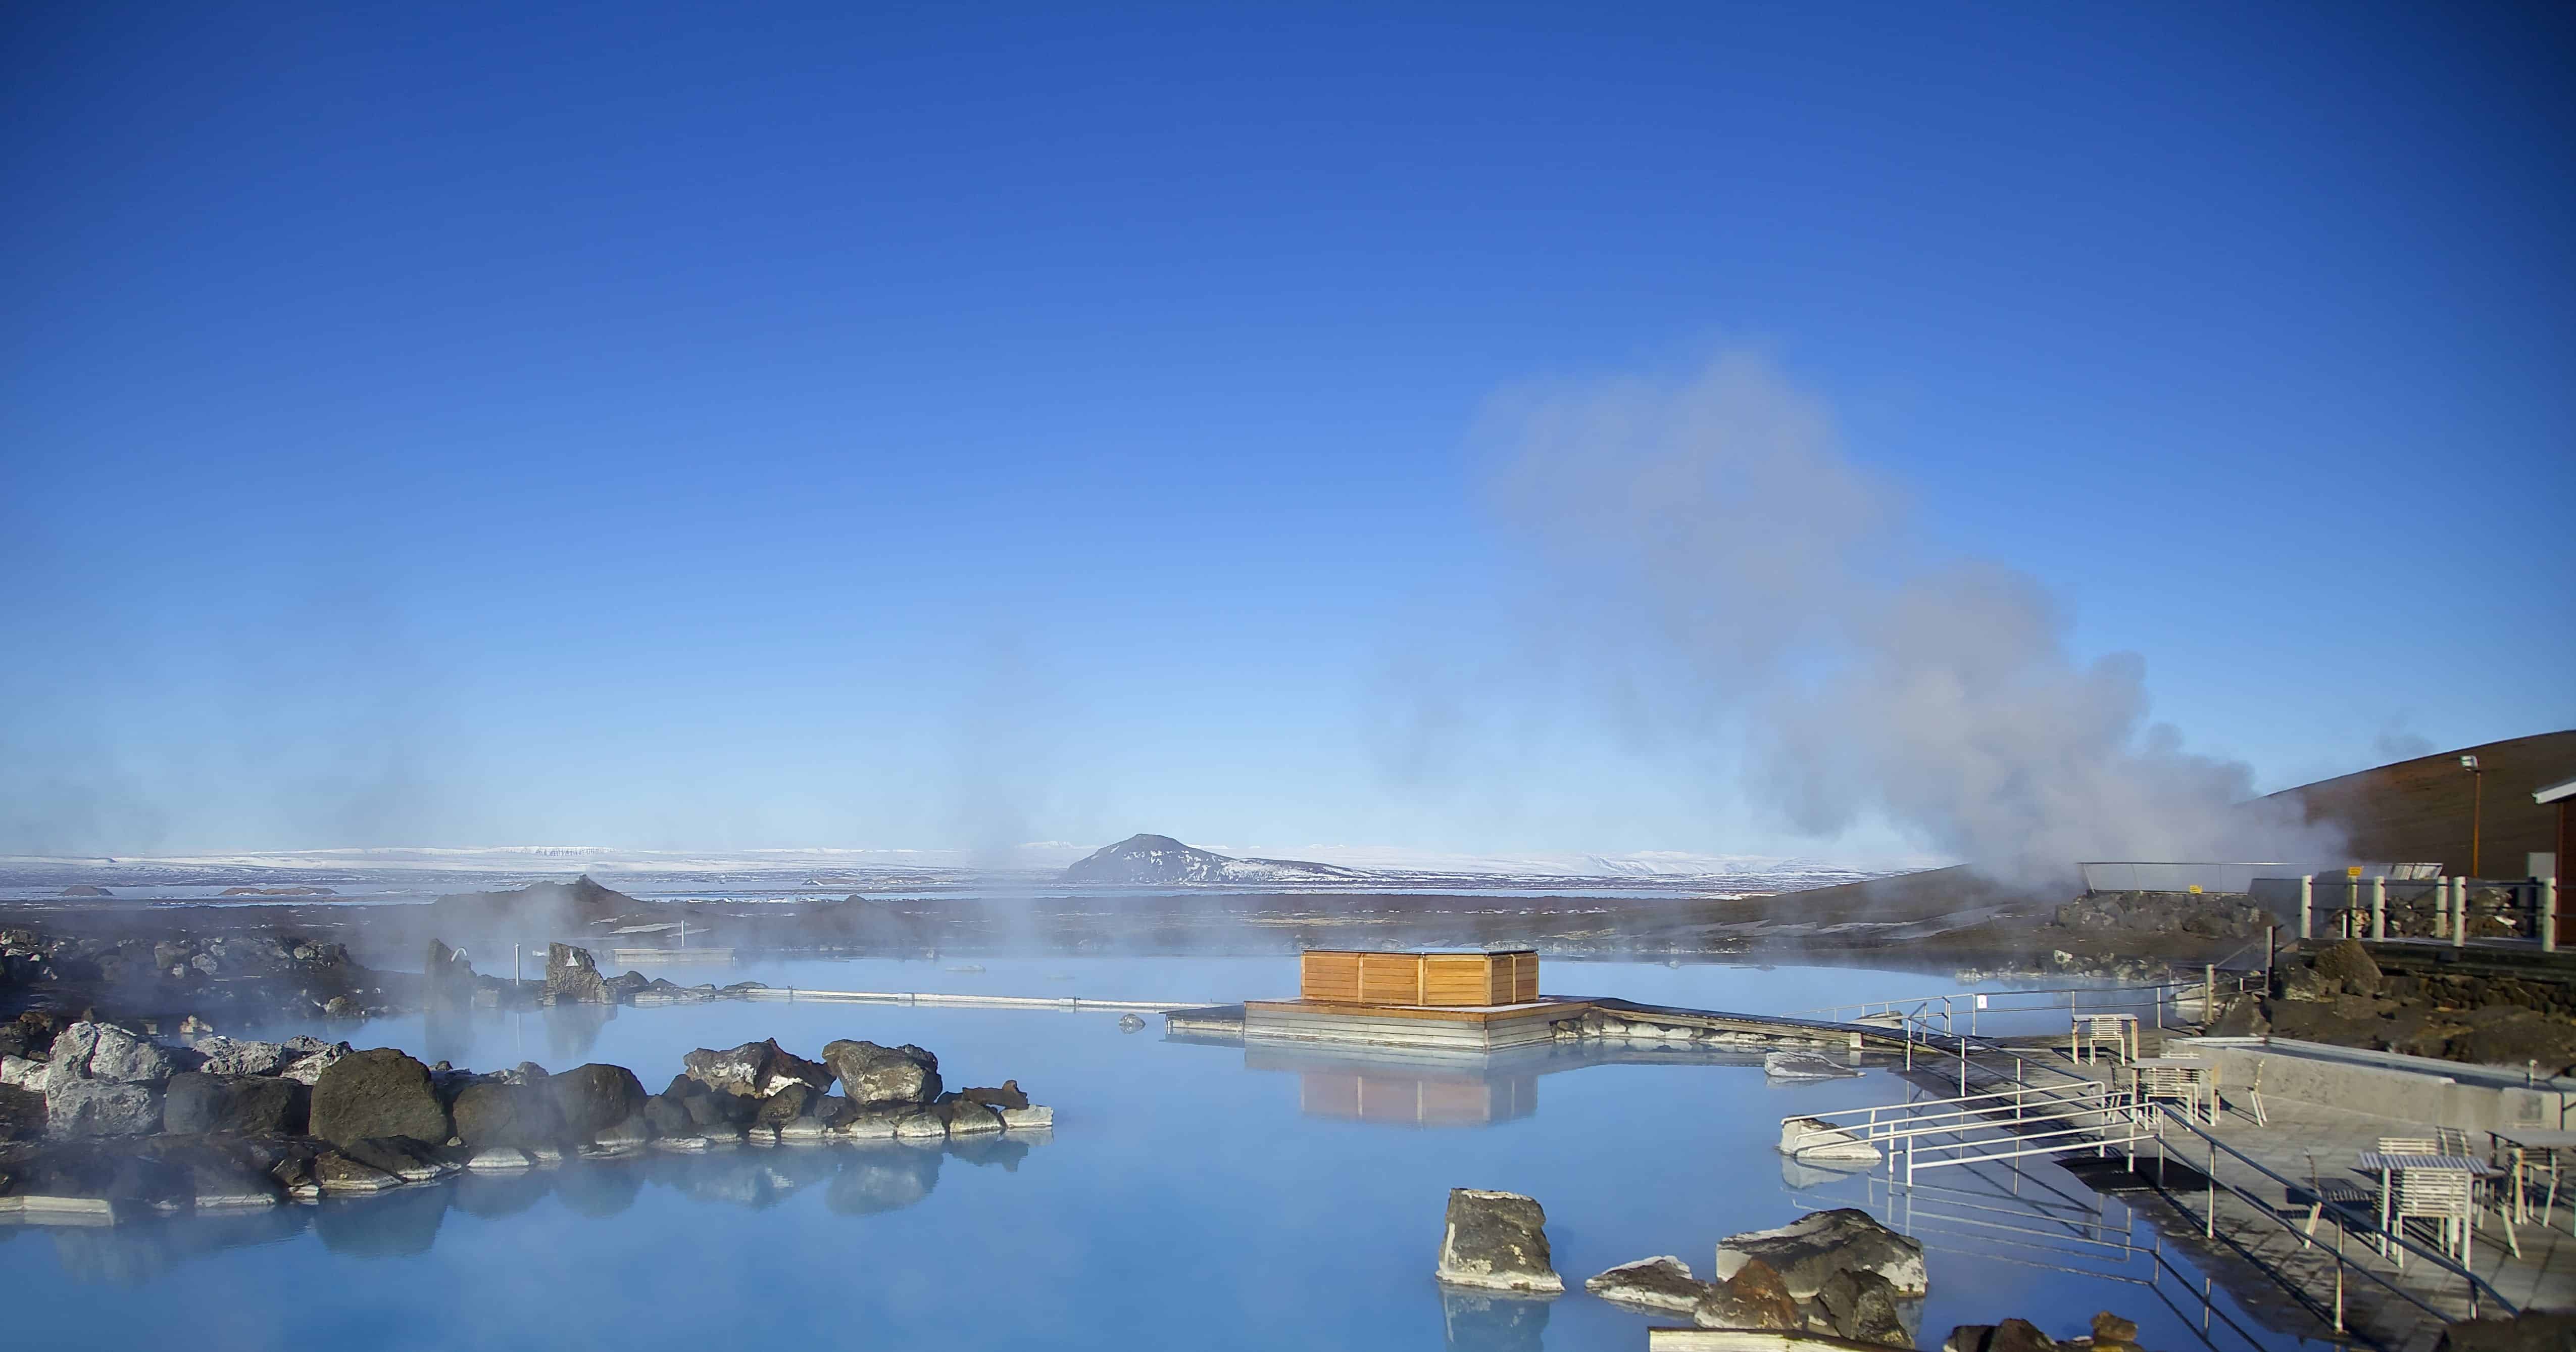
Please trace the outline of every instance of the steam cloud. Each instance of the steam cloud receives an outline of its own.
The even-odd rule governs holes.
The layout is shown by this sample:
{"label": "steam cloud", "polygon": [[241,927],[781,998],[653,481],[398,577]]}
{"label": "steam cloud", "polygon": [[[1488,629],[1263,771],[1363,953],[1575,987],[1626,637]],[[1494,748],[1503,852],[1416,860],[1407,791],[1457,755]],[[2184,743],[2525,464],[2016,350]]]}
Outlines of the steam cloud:
{"label": "steam cloud", "polygon": [[1939,557],[1909,537],[1902,495],[1844,454],[1827,411],[1756,355],[1726,354],[1681,381],[1619,380],[1525,396],[1496,408],[1488,424],[1502,451],[1494,497],[1505,520],[1533,542],[1567,601],[1643,643],[1645,664],[1672,674],[1680,703],[1664,720],[1699,735],[1739,735],[1747,789],[1798,829],[1822,837],[1879,817],[2004,881],[2035,884],[2063,879],[2085,860],[2304,860],[2331,857],[2341,843],[2251,798],[2249,767],[2185,751],[2175,728],[2149,722],[2143,660],[2125,652],[2084,663],[2068,651],[2066,618],[2035,578],[1997,563]]}

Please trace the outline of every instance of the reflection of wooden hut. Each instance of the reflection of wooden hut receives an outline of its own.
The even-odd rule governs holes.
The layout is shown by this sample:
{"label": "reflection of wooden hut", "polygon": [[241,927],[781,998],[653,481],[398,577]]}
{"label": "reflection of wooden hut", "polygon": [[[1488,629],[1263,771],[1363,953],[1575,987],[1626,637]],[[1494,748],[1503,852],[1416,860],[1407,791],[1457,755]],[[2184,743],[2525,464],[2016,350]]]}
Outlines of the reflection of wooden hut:
{"label": "reflection of wooden hut", "polygon": [[1307,1070],[1300,1074],[1299,1108],[1303,1114],[1394,1125],[1431,1126],[1483,1125],[1529,1116],[1535,1111],[1535,1079],[1529,1076],[1481,1077],[1324,1070]]}
{"label": "reflection of wooden hut", "polygon": [[1300,997],[1310,1001],[1407,1006],[1499,1006],[1535,1001],[1538,996],[1538,955],[1534,949],[1487,952],[1385,952],[1309,950],[1302,955]]}

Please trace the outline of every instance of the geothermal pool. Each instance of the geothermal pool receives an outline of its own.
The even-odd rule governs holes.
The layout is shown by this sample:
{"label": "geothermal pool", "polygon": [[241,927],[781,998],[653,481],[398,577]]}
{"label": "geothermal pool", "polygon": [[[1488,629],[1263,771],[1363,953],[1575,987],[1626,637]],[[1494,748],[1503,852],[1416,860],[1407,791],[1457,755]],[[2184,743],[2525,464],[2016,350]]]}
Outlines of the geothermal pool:
{"label": "geothermal pool", "polygon": [[[1906,1201],[1883,1184],[1785,1167],[1773,1148],[1780,1115],[1889,1101],[1905,1091],[1891,1076],[1773,1087],[1757,1066],[1510,1058],[1482,1067],[1165,1041],[1159,1025],[1122,1035],[1110,1013],[725,1002],[706,1006],[413,1016],[312,1032],[474,1067],[623,1063],[658,1091],[687,1049],[769,1038],[808,1056],[838,1036],[921,1044],[937,1053],[950,1086],[1017,1080],[1058,1115],[1052,1138],[936,1152],[900,1145],[789,1146],[592,1163],[229,1217],[190,1217],[107,1230],[0,1228],[0,1255],[17,1287],[12,1341],[30,1348],[689,1348],[779,1344],[943,1348],[1642,1349],[1651,1317],[1582,1293],[1583,1278],[1635,1257],[1675,1253],[1705,1277],[1718,1239],[1832,1205],[1861,1205],[1926,1240],[1932,1282],[1920,1329],[1931,1347],[1955,1324],[2024,1315],[2063,1338],[2105,1307],[2136,1319],[2150,1348],[2286,1346],[2218,1290],[2205,1316],[2200,1272],[2116,1200],[2099,1199],[2050,1165],[1975,1179],[1958,1170]],[[1294,976],[1281,958],[959,959],[752,964],[668,976],[836,988],[1215,999],[1278,993]],[[1941,977],[1845,969],[1550,963],[1550,990],[1772,1012],[1956,987]],[[1567,1295],[1542,1306],[1447,1301],[1430,1276],[1452,1185],[1524,1191],[1542,1201]],[[2056,1208],[2044,1216],[1965,1194],[2011,1187]]]}

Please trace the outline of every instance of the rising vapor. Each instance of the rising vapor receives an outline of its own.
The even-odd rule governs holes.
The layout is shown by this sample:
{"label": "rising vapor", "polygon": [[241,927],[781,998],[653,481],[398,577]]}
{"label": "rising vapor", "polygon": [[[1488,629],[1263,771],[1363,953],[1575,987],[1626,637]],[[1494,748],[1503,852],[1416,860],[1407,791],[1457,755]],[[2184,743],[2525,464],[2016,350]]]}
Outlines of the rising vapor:
{"label": "rising vapor", "polygon": [[1758,356],[1730,353],[1681,380],[1624,379],[1526,394],[1500,403],[1486,422],[1498,452],[1493,498],[1501,518],[1536,550],[1565,603],[1613,620],[1684,707],[1662,711],[1669,727],[1738,738],[1747,791],[1803,832],[1827,836],[1879,817],[2002,880],[2036,884],[2066,878],[2080,860],[2326,859],[2341,843],[2276,812],[2252,805],[2249,766],[2185,751],[2175,728],[2149,722],[2143,660],[2125,652],[2082,663],[2068,649],[2066,616],[2035,577],[1990,561],[1941,558],[1911,538],[1902,493],[1844,454],[1827,409]]}

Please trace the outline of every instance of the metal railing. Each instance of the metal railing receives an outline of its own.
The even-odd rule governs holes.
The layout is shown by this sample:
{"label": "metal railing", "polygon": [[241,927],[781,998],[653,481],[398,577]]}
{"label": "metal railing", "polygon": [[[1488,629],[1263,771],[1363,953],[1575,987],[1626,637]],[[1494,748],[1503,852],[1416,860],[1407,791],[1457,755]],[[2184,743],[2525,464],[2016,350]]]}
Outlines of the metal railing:
{"label": "metal railing", "polygon": [[[2258,1217],[2270,1220],[2299,1239],[2303,1247],[2331,1252],[2337,1268],[2330,1317],[2337,1333],[2345,1331],[2345,1271],[2349,1269],[2436,1319],[2447,1321],[2453,1317],[2343,1251],[2341,1239],[2359,1216],[2341,1204],[2318,1197],[2319,1215],[2335,1222],[2335,1241],[2330,1249],[2292,1223],[2271,1201],[2217,1177],[2217,1157],[2222,1153],[2283,1187],[2283,1205],[2304,1192],[2314,1197],[2315,1184],[2298,1184],[2223,1141],[2179,1111],[2162,1105],[2160,1120],[2173,1122],[2199,1138],[2206,1151],[2203,1234],[2214,1242],[2221,1237],[2216,1223],[2217,1195],[2222,1190],[2244,1203]],[[2498,1292],[2491,1284],[2445,1254],[2423,1246],[2399,1233],[2383,1230],[2374,1223],[2361,1229],[2374,1244],[2389,1244],[2464,1282],[2470,1317],[2477,1318],[2483,1302],[2490,1302],[2510,1316],[2522,1311]],[[2322,1316],[2330,1312],[2294,1284],[2276,1277],[2284,1287]],[[2229,1242],[2251,1260],[2231,1236]],[[2179,1208],[2181,1199],[2167,1192]],[[2160,1164],[2164,1152],[2159,1138]]]}
{"label": "metal railing", "polygon": [[[2166,1251],[2163,1234],[2151,1226],[2146,1241],[2136,1235],[2137,1211],[2109,1195],[2060,1186],[2043,1176],[2027,1172],[2016,1162],[2005,1166],[2001,1177],[1979,1166],[1962,1171],[1959,1185],[1908,1184],[1857,1174],[1866,1208],[1908,1236],[2002,1262],[2138,1286],[2148,1292],[2186,1327],[2196,1322],[2201,1345],[2216,1351],[2221,1328],[2250,1349],[2268,1349],[2278,1340],[2249,1328],[2217,1301],[2213,1276],[2179,1266]],[[1840,1184],[1809,1184],[1795,1201],[1812,1209],[1851,1204],[1836,1194]],[[2174,1298],[2177,1290],[2198,1307],[2196,1313]]]}
{"label": "metal railing", "polygon": [[2069,1085],[2032,1086],[2016,1083],[2006,1088],[1939,1099],[1783,1117],[1780,1149],[1791,1157],[1836,1146],[1866,1144],[1880,1150],[1909,1185],[1920,1172],[1940,1168],[2092,1150],[2106,1156],[2115,1148],[2134,1155],[2136,1145],[2154,1140],[2153,1118],[2137,1110],[2123,1091],[2104,1083],[2082,1080]]}
{"label": "metal railing", "polygon": [[2429,939],[2454,945],[2536,945],[2544,952],[2558,949],[2557,888],[2555,878],[2485,879],[2445,876],[2428,879],[2329,874],[2298,877],[2294,920],[2300,938]]}
{"label": "metal railing", "polygon": [[1978,1037],[1978,1014],[2044,1014],[2062,1010],[2071,1018],[2087,1013],[2149,1011],[2161,1022],[2162,1013],[2186,997],[2204,1002],[2263,988],[2267,977],[2262,971],[2234,972],[2210,964],[2199,979],[2124,986],[2079,986],[1950,993],[1853,1003],[1799,1011],[1797,1015],[1909,1028],[1951,1036]]}

